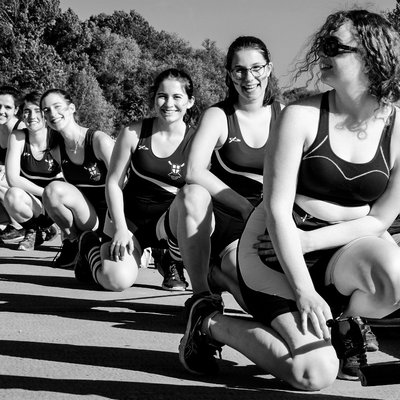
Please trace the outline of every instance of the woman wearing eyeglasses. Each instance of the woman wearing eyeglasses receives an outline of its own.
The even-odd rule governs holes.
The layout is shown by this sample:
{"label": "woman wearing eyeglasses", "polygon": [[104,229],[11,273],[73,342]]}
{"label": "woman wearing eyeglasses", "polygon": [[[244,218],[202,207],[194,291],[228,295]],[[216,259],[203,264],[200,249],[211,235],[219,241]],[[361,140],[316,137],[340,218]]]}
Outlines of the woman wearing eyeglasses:
{"label": "woman wearing eyeglasses", "polygon": [[[273,67],[269,51],[264,43],[256,37],[243,36],[237,38],[229,47],[226,59],[226,83],[228,87],[227,99],[207,109],[202,117],[189,154],[186,180],[190,183],[200,185],[207,189],[213,200],[213,210],[215,221],[215,227],[211,240],[213,263],[221,264],[221,270],[214,268],[213,278],[223,289],[228,289],[237,294],[239,300],[236,272],[236,248],[238,239],[243,230],[247,217],[260,200],[262,195],[262,184],[263,162],[266,145],[270,130],[282,107],[277,98],[279,92],[277,81],[272,72]],[[204,239],[203,248],[209,248],[210,242],[208,237]],[[207,292],[208,288],[205,283],[203,290]],[[208,261],[206,266],[208,272]]]}
{"label": "woman wearing eyeglasses", "polygon": [[[331,91],[302,100],[286,108],[272,133],[266,152],[264,168],[264,202],[251,214],[238,249],[239,279],[244,302],[254,321],[234,319],[208,309],[202,301],[191,310],[193,323],[185,341],[186,349],[197,347],[196,358],[192,352],[186,351],[187,365],[215,365],[213,354],[222,343],[232,346],[268,372],[301,390],[318,390],[330,385],[337,376],[347,379],[356,379],[362,365],[366,365],[363,318],[382,318],[400,307],[400,250],[386,232],[400,210],[400,123],[394,103],[400,99],[400,37],[386,19],[379,15],[362,10],[333,13],[316,34],[298,74],[319,66],[321,82],[333,87]],[[262,234],[263,242],[258,251],[253,245]]]}

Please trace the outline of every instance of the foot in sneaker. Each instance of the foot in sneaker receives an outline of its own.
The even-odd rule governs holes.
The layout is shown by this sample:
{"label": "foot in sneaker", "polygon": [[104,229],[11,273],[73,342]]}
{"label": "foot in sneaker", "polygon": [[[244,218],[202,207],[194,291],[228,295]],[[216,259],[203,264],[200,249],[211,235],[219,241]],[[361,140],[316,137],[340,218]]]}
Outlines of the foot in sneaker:
{"label": "foot in sneaker", "polygon": [[72,242],[66,239],[62,243],[62,247],[60,252],[58,256],[54,261],[54,268],[70,269],[74,268],[77,259],[78,251],[78,242],[76,241]]}
{"label": "foot in sneaker", "polygon": [[22,240],[24,239],[25,233],[25,229],[21,228],[22,229],[17,229],[13,226],[10,224],[8,224],[5,229],[0,232],[0,240],[4,242],[6,244],[13,244],[18,243]]}
{"label": "foot in sneaker", "polygon": [[339,318],[334,321],[328,321],[331,328],[331,333],[332,343],[340,360],[340,369],[338,375],[338,379],[353,380],[358,380],[360,368],[367,365],[365,333],[365,325],[360,317],[349,317],[345,318]]}
{"label": "foot in sneaker", "polygon": [[365,352],[364,353],[357,355],[346,357],[340,360],[340,366],[339,371],[337,377],[338,379],[347,380],[359,380],[359,374],[360,368],[367,365],[367,358]]}
{"label": "foot in sneaker", "polygon": [[162,288],[166,290],[173,291],[185,291],[188,286],[188,283],[185,278],[184,273],[184,267],[182,262],[180,261],[173,260],[168,251],[162,256],[161,262],[157,264],[157,268],[160,273],[164,278],[162,284]]}
{"label": "foot in sneaker", "polygon": [[34,229],[27,229],[25,233],[25,235],[24,239],[20,242],[18,246],[18,250],[25,251],[30,251],[35,249],[39,247],[43,242],[43,240],[40,232]]}
{"label": "foot in sneaker", "polygon": [[58,233],[58,231],[55,225],[56,224],[54,224],[49,227],[40,229],[42,236],[42,237],[45,242],[49,242],[53,240],[57,237]]}
{"label": "foot in sneaker", "polygon": [[379,344],[377,339],[375,335],[372,331],[370,326],[366,324],[364,326],[364,332],[363,332],[366,343],[366,350],[369,352],[379,351]]}
{"label": "foot in sneaker", "polygon": [[197,374],[215,374],[218,370],[218,366],[215,357],[216,353],[221,354],[222,344],[213,340],[201,331],[202,325],[205,319],[218,313],[223,313],[223,302],[221,296],[217,295],[209,295],[197,298],[193,303],[190,311],[185,333],[179,345],[179,359],[183,366],[190,372]]}

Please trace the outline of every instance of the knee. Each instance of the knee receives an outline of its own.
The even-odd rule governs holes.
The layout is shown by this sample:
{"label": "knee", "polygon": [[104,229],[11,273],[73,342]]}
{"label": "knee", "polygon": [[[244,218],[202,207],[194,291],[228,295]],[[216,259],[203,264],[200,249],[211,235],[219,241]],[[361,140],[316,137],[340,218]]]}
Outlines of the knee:
{"label": "knee", "polygon": [[339,367],[339,362],[333,349],[333,347],[330,355],[324,354],[322,357],[320,353],[304,355],[300,357],[295,357],[293,365],[293,378],[292,385],[299,389],[309,391],[317,391],[332,385],[336,379]]}
{"label": "knee", "polygon": [[399,259],[391,259],[384,265],[380,268],[372,269],[371,276],[373,283],[371,286],[371,293],[384,302],[392,305],[400,302],[400,270]]}
{"label": "knee", "polygon": [[117,292],[123,291],[131,287],[135,283],[138,273],[138,266],[134,257],[130,255],[126,255],[123,261],[115,261],[111,260],[107,257],[102,257],[102,266],[97,272],[96,278],[100,285],[107,290]]}
{"label": "knee", "polygon": [[12,187],[7,190],[7,191],[4,198],[4,203],[7,209],[12,210],[17,210],[24,203],[24,199],[26,195],[26,193],[21,189],[16,187]]}
{"label": "knee", "polygon": [[56,181],[49,183],[45,188],[42,197],[44,203],[50,205],[54,205],[62,201],[66,191],[63,182]]}
{"label": "knee", "polygon": [[185,210],[188,215],[195,218],[202,218],[203,220],[205,214],[211,215],[212,210],[211,205],[211,196],[207,190],[201,186],[196,184],[188,184],[183,187],[177,200],[181,203]]}

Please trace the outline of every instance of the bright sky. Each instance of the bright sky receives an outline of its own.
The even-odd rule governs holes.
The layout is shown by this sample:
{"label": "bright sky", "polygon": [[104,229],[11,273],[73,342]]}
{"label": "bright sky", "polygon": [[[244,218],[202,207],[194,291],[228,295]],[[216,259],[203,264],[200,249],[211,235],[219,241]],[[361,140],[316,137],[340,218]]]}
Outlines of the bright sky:
{"label": "bright sky", "polygon": [[287,84],[289,80],[289,73],[296,58],[301,53],[309,38],[323,23],[328,15],[332,12],[353,7],[366,8],[371,11],[394,10],[397,0],[360,0],[356,1],[342,0],[111,0],[60,0],[62,10],[69,8],[73,9],[82,21],[101,12],[111,14],[116,10],[123,10],[129,12],[132,8],[141,15],[157,30],[163,30],[169,32],[175,32],[194,47],[200,47],[203,40],[208,38],[216,42],[218,48],[226,52],[229,45],[238,35],[250,35],[257,36],[265,42],[271,53],[276,75],[280,81],[281,85]]}

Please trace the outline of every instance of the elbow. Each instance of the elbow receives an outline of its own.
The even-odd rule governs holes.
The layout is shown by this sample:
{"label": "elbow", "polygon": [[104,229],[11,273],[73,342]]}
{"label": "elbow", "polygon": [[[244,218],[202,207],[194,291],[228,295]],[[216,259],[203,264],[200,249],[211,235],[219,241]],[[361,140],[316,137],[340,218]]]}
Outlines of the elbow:
{"label": "elbow", "polygon": [[194,183],[198,183],[198,176],[199,174],[195,167],[193,168],[189,166],[186,171],[185,179],[186,183],[192,184]]}
{"label": "elbow", "polygon": [[288,221],[292,220],[292,207],[288,208],[281,202],[271,201],[264,198],[264,207],[266,215],[266,222],[269,229],[278,225],[284,221],[288,222]]}

